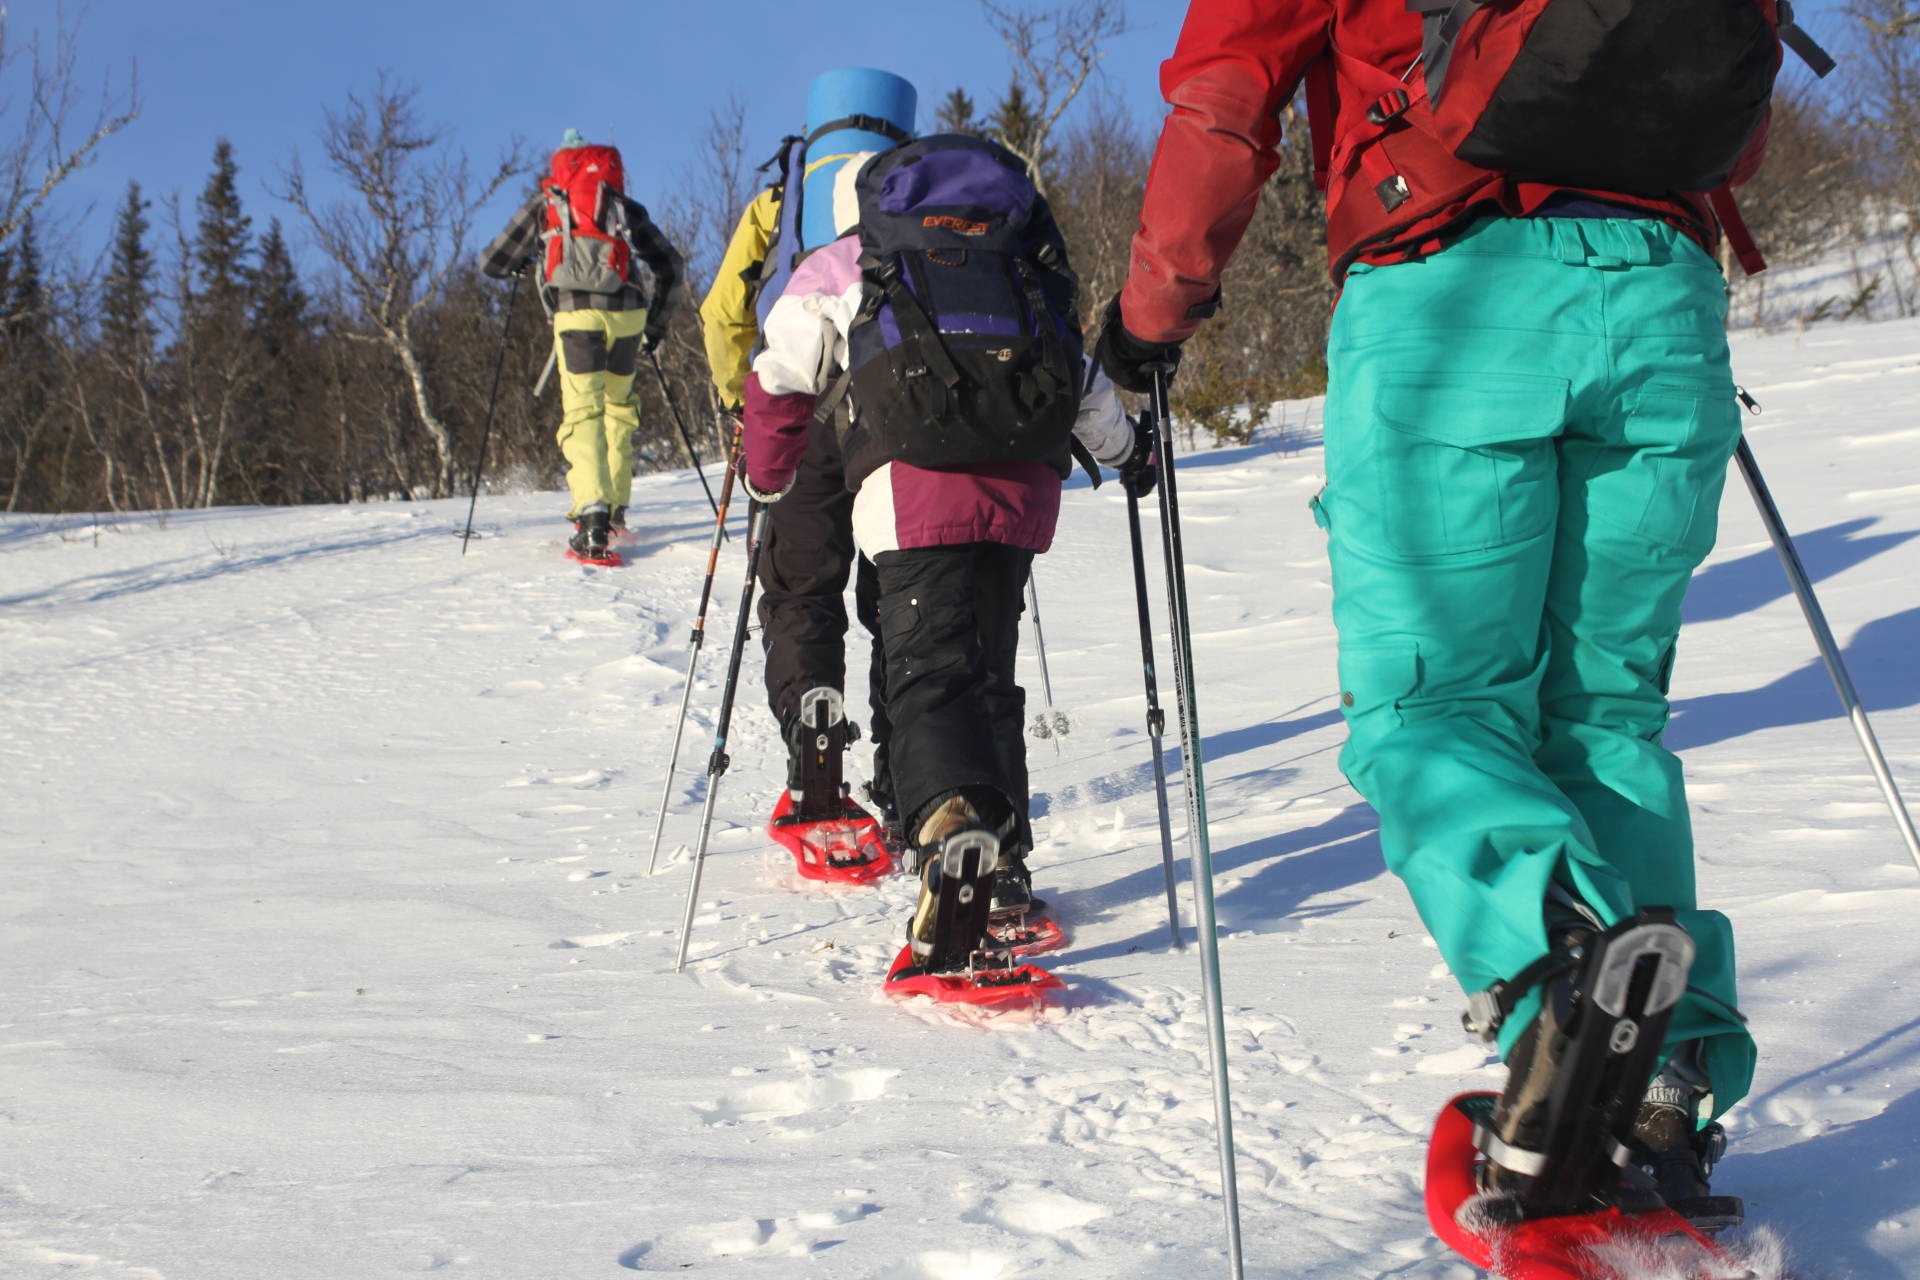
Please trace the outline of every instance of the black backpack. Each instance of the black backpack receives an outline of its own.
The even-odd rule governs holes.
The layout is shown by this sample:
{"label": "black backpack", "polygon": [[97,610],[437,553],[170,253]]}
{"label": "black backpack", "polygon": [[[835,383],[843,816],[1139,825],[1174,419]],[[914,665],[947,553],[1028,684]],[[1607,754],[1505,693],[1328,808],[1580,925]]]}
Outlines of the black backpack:
{"label": "black backpack", "polygon": [[993,462],[1045,461],[1065,476],[1071,470],[1072,430],[1081,400],[1082,335],[1076,308],[1078,287],[1054,218],[1017,156],[991,141],[964,135],[936,135],[895,148],[869,163],[857,180],[863,299],[848,336],[848,368],[818,408],[825,422],[844,399],[851,409],[841,425],[849,488],[886,461],[943,470]]}

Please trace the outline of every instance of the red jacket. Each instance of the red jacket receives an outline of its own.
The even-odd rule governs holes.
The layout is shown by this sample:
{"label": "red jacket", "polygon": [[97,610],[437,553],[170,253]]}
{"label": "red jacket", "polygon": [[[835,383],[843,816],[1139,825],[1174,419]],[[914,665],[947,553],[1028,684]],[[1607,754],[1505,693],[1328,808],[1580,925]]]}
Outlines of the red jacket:
{"label": "red jacket", "polygon": [[[1443,234],[1493,207],[1524,216],[1562,188],[1523,182],[1465,163],[1417,129],[1402,129],[1357,152],[1340,144],[1368,132],[1365,111],[1420,56],[1421,20],[1398,0],[1192,0],[1177,48],[1161,69],[1162,92],[1171,107],[1150,173],[1122,305],[1127,331],[1148,342],[1178,341],[1193,334],[1254,211],[1260,188],[1278,167],[1279,111],[1306,85],[1318,128],[1330,115],[1334,137],[1315,140],[1333,160],[1327,176],[1329,262],[1336,283],[1353,261],[1396,262],[1437,250]],[[1596,192],[1608,199],[1637,206],[1685,231],[1712,253],[1718,245],[1719,228],[1706,197],[1687,195],[1661,199]],[[1374,192],[1376,170],[1408,174],[1415,190],[1407,203],[1389,213]],[[1764,129],[1735,173],[1741,182],[1758,167]]]}

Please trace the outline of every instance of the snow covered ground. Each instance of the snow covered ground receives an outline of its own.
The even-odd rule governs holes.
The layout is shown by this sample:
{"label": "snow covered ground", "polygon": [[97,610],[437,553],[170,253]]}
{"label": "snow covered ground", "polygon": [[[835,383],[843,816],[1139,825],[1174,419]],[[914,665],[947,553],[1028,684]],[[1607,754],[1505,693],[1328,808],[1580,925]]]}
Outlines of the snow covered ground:
{"label": "snow covered ground", "polygon": [[[585,571],[561,559],[558,496],[487,497],[471,554],[458,555],[463,502],[211,512],[103,520],[0,516],[0,1275],[186,1280],[392,1277],[430,1271],[510,1280],[690,1271],[861,1280],[1080,1280],[1225,1274],[1197,962],[1168,950],[1120,493],[1073,491],[1058,547],[1037,569],[1057,700],[1074,724],[1061,749],[1034,741],[1039,883],[1076,935],[1052,965],[1072,987],[1061,1008],[982,1025],[877,993],[912,894],[903,880],[852,893],[805,887],[763,834],[782,754],[756,690],[742,702],[687,975],[670,972],[742,555],[727,550],[660,875],[643,874],[709,528],[696,482],[683,473],[639,482],[631,566]],[[1291,406],[1295,429],[1183,463],[1247,1251],[1253,1276],[1468,1280],[1428,1235],[1418,1197],[1425,1130],[1449,1093],[1500,1079],[1456,1024],[1461,998],[1378,853],[1373,814],[1342,781],[1324,545],[1304,506],[1319,482],[1314,406]],[[1718,1181],[1782,1236],[1806,1276],[1887,1280],[1920,1274],[1920,1025],[1912,987],[1920,891],[1745,493],[1732,482],[1718,549],[1693,595],[1670,734],[1693,774],[1705,899],[1733,915],[1762,1066]],[[1768,410],[1750,432],[1909,793],[1920,783],[1920,323],[1888,322],[1739,340],[1738,371]]]}

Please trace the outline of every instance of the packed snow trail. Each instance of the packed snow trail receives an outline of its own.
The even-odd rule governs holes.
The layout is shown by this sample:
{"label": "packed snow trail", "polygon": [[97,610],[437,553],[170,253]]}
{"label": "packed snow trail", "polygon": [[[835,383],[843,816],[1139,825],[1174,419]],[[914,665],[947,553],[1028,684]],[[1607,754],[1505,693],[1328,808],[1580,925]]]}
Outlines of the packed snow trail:
{"label": "packed snow trail", "polygon": [[[1205,1034],[1195,957],[1169,950],[1121,493],[1073,485],[1056,549],[1038,562],[1056,703],[1074,722],[1059,755],[1036,743],[1036,890],[1056,906],[1074,944],[1045,962],[1070,985],[1059,1008],[987,1021],[879,995],[913,896],[905,878],[862,891],[807,885],[764,833],[784,762],[750,659],[687,974],[670,974],[731,610],[713,616],[657,877],[643,875],[712,520],[690,472],[637,482],[627,567],[589,570],[565,562],[558,496],[486,497],[470,554],[458,555],[465,501],[102,518],[0,516],[0,1081],[0,1275],[195,1280],[456,1274],[512,1279],[659,1271],[888,1280],[1106,1280],[1223,1274]],[[1250,444],[1181,458],[1249,1275],[1280,1280],[1470,1280],[1426,1230],[1419,1187],[1427,1126],[1448,1095],[1501,1077],[1457,1025],[1461,997],[1379,856],[1372,813],[1344,783],[1323,542],[1304,506],[1320,482],[1316,405],[1291,404]],[[1920,1274],[1920,1028],[1909,987],[1920,891],[1763,533],[1737,482],[1688,612],[1670,733],[1693,777],[1703,898],[1733,915],[1761,1061],[1755,1095],[1729,1117],[1732,1151],[1715,1181],[1786,1242],[1789,1274],[1881,1280]],[[1910,799],[1920,765],[1920,324],[1898,321],[1738,341],[1738,371],[1768,411],[1749,430]],[[738,537],[721,556],[715,599],[732,600],[743,562]]]}

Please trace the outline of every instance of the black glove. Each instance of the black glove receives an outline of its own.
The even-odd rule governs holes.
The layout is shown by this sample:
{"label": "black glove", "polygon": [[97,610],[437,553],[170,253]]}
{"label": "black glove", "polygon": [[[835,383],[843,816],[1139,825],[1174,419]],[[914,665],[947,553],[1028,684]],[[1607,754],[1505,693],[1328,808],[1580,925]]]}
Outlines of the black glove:
{"label": "black glove", "polygon": [[664,328],[658,330],[650,328],[644,332],[641,347],[642,354],[647,355],[653,354],[665,340],[666,332]]}
{"label": "black glove", "polygon": [[1134,337],[1124,327],[1117,293],[1105,308],[1095,354],[1097,362],[1117,387],[1137,393],[1149,392],[1152,384],[1151,376],[1157,366],[1164,366],[1166,379],[1171,383],[1180,358],[1180,343],[1149,343]]}
{"label": "black glove", "polygon": [[1137,500],[1153,492],[1157,482],[1158,460],[1153,435],[1144,417],[1133,421],[1134,441],[1133,450],[1117,469],[1123,489]]}

